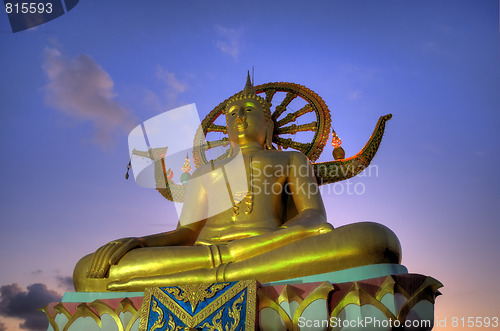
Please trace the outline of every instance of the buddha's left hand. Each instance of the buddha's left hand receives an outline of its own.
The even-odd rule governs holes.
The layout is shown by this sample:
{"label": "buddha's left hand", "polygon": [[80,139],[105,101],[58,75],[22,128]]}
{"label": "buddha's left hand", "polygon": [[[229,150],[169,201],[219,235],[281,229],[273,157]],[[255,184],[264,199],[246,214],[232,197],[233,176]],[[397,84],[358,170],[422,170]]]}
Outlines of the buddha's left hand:
{"label": "buddha's left hand", "polygon": [[89,278],[104,278],[109,270],[110,266],[116,264],[126,253],[135,248],[144,246],[144,238],[134,238],[125,238],[112,241],[101,247],[94,253],[90,267],[86,275]]}

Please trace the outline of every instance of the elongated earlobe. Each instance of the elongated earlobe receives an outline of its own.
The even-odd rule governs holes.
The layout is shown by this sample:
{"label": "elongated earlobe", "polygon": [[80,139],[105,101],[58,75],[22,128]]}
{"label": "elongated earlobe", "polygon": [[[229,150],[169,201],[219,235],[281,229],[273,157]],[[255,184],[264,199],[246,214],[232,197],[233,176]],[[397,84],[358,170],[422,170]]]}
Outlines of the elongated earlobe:
{"label": "elongated earlobe", "polygon": [[274,121],[270,119],[267,122],[267,127],[265,144],[265,148],[269,150],[275,149],[272,144],[273,135],[274,131]]}

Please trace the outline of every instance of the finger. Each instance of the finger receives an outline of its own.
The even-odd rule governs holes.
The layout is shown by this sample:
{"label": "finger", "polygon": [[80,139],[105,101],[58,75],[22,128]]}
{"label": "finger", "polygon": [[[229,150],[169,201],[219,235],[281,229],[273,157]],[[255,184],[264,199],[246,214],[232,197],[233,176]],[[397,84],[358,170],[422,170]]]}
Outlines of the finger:
{"label": "finger", "polygon": [[93,255],[91,263],[88,271],[86,276],[89,278],[94,278],[95,271],[97,267],[99,261],[101,257],[102,252],[106,246],[105,244],[104,246],[102,246],[98,249],[96,251]]}
{"label": "finger", "polygon": [[90,278],[94,278],[98,264],[101,258],[103,250],[105,249],[105,246],[101,246],[94,254],[92,260],[91,267],[89,268],[88,277]]}
{"label": "finger", "polygon": [[109,243],[102,253],[101,258],[98,263],[96,270],[96,277],[99,278],[103,278],[105,274],[109,267],[109,258],[116,248],[117,244],[116,242]]}
{"label": "finger", "polygon": [[115,251],[110,258],[110,265],[113,265],[117,263],[126,253],[132,249],[137,247],[139,245],[136,239],[134,238],[133,238],[129,240]]}

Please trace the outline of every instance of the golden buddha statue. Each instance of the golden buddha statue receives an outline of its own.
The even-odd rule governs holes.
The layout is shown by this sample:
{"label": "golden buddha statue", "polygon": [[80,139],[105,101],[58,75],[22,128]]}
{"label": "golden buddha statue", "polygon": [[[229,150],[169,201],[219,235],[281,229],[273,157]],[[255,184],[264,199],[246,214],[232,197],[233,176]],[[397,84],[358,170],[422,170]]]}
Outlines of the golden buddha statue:
{"label": "golden buddha statue", "polygon": [[[368,222],[351,224],[334,229],[327,221],[325,210],[311,165],[307,157],[300,152],[273,150],[271,142],[274,122],[271,116],[269,102],[257,95],[248,78],[245,89],[228,100],[225,111],[231,153],[229,157],[197,168],[188,184],[179,223],[176,230],[144,237],[114,240],[81,259],[75,267],[73,279],[76,291],[142,291],[147,287],[255,279],[262,283],[330,272],[365,265],[385,263],[400,263],[401,255],[400,243],[392,231],[380,224]],[[215,213],[206,212],[222,193],[212,188],[226,186],[228,173],[244,176],[249,188],[239,199],[232,193],[231,208]],[[243,159],[244,171],[239,172],[231,162],[237,154]],[[156,162],[158,157],[150,153]]]}

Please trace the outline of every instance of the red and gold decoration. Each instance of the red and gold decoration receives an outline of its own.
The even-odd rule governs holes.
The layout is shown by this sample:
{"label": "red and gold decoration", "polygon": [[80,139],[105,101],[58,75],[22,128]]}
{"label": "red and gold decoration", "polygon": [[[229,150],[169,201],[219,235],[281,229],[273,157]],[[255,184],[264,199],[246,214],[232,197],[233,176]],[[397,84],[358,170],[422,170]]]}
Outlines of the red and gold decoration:
{"label": "red and gold decoration", "polygon": [[345,158],[345,153],[344,149],[340,146],[342,143],[341,139],[340,139],[332,127],[332,145],[334,148],[332,154],[335,160],[341,160]]}
{"label": "red and gold decoration", "polygon": [[182,168],[183,173],[181,174],[180,179],[182,184],[187,184],[187,183],[191,177],[190,170],[191,172],[191,167],[189,157],[187,154],[183,165]]}

